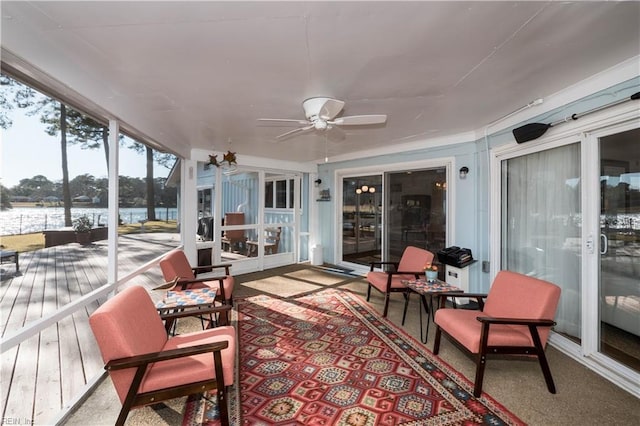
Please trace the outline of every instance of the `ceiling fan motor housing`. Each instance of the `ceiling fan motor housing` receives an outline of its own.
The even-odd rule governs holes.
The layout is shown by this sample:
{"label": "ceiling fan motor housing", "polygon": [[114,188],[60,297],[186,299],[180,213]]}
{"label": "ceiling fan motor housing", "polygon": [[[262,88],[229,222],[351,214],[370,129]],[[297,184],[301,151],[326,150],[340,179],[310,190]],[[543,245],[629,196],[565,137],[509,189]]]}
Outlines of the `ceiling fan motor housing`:
{"label": "ceiling fan motor housing", "polygon": [[307,119],[313,122],[318,119],[326,120],[330,120],[337,116],[344,107],[344,102],[336,99],[325,97],[313,97],[305,100],[302,105]]}

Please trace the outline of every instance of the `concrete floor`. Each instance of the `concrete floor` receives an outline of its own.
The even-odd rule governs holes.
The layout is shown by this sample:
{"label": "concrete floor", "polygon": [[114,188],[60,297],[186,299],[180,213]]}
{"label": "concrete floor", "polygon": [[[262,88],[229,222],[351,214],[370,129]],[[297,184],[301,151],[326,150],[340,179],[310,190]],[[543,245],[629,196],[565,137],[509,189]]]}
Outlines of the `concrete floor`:
{"label": "concrete floor", "polygon": [[[551,347],[548,347],[546,352],[557,390],[555,395],[548,392],[537,361],[492,359],[487,362],[483,390],[529,425],[640,425],[640,400]],[[340,274],[323,272],[317,268],[295,265],[288,267],[236,277],[236,288],[233,293],[235,298],[265,293],[284,296],[331,287],[348,289],[365,299],[367,286],[365,279]],[[120,404],[108,377],[98,387],[82,405],[63,424],[80,426],[113,424],[120,409]],[[153,408],[147,407],[131,411],[127,421],[127,425],[181,425],[184,397]],[[406,323],[401,327],[401,320],[404,300],[401,294],[394,294],[390,304],[388,319],[413,337],[419,340],[419,298],[411,297]],[[468,379],[472,381],[475,373],[475,363],[444,338],[439,356]],[[370,303],[382,313],[383,295],[373,290]],[[433,349],[434,328],[429,333],[428,348]],[[199,328],[199,321],[183,326]]]}

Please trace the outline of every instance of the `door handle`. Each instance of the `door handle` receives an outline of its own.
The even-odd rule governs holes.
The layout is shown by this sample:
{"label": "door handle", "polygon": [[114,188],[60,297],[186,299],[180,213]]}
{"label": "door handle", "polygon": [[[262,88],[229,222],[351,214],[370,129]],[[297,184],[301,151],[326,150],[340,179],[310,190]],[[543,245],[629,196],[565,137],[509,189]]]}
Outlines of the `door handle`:
{"label": "door handle", "polygon": [[601,242],[600,249],[600,254],[603,255],[607,254],[608,250],[608,239],[606,235],[605,234],[601,234],[600,237]]}

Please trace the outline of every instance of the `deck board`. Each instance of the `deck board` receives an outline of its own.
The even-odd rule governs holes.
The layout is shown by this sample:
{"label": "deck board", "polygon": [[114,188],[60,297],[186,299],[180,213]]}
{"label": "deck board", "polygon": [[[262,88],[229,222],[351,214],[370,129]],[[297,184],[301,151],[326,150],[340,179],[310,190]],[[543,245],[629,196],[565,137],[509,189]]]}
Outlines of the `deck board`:
{"label": "deck board", "polygon": [[[58,415],[62,408],[70,404],[89,381],[103,370],[103,362],[88,322],[88,317],[104,301],[99,299],[2,354],[0,362],[0,394],[3,418],[19,419],[25,424],[31,420],[36,424],[47,424]],[[0,329],[4,337],[14,333],[26,324],[51,314],[67,304],[105,285],[107,281],[107,241],[102,241],[83,247],[76,243],[72,243],[20,254],[21,274],[2,279],[0,298]],[[118,274],[122,277],[178,245],[177,234],[142,234],[119,237]],[[163,281],[159,267],[155,267],[136,277],[124,285],[143,285],[148,290]],[[157,299],[161,294],[152,294],[152,298]]]}

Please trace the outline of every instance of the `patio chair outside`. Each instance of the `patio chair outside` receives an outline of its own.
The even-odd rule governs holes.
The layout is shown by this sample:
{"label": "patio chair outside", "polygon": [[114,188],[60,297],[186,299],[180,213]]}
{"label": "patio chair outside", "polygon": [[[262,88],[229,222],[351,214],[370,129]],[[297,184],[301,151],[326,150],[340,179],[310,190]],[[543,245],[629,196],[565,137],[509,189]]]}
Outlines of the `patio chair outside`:
{"label": "patio chair outside", "polygon": [[532,277],[509,271],[499,271],[488,294],[461,294],[460,297],[475,298],[482,313],[475,310],[444,308],[446,298],[441,298],[441,307],[435,313],[436,332],[433,353],[437,355],[439,351],[441,335],[445,335],[474,358],[476,365],[474,396],[479,397],[482,392],[483,377],[488,354],[537,356],[549,391],[556,392],[553,380],[544,351],[551,327],[555,324],[554,319],[561,291],[557,285]]}

